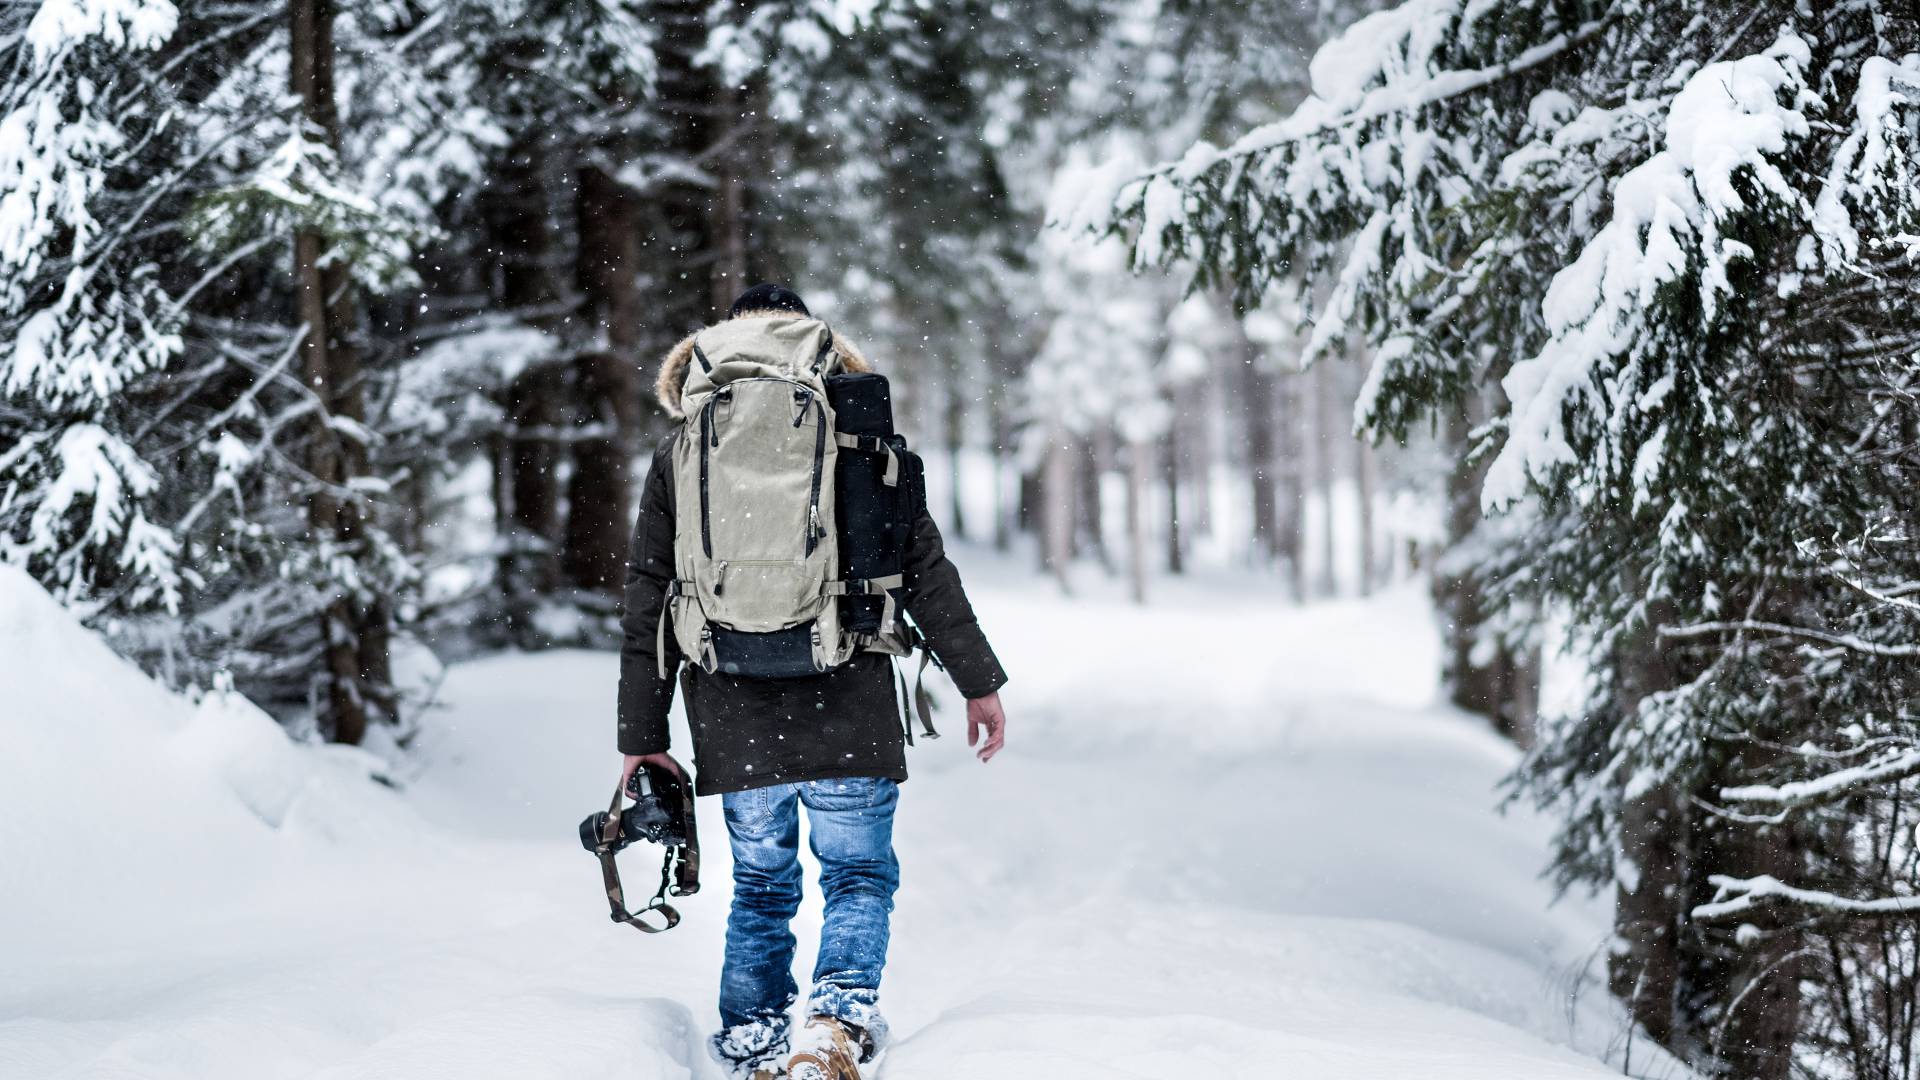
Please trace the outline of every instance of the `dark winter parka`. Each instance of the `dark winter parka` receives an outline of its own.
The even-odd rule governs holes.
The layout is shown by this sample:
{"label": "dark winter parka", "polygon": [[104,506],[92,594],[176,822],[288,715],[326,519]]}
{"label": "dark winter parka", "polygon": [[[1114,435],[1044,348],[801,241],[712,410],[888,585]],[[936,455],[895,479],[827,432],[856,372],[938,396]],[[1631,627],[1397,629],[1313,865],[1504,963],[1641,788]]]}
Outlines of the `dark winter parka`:
{"label": "dark winter parka", "polygon": [[[618,743],[623,754],[650,754],[669,749],[669,715],[677,669],[691,732],[699,793],[715,794],[781,783],[844,777],[906,778],[901,702],[891,658],[863,652],[838,669],[813,677],[779,680],[732,677],[685,664],[670,627],[665,636],[665,680],[656,661],[657,624],[674,566],[675,509],[671,457],[676,432],[657,448],[642,496],[630,554],[624,604]],[[934,523],[922,507],[905,558],[906,608],[961,693],[971,699],[996,691],[1007,678],[984,636]],[[661,403],[676,419],[693,340],[690,335],[665,356],[656,386]],[[845,371],[871,370],[860,354],[836,334],[836,348]],[[791,314],[752,312],[738,318]]]}

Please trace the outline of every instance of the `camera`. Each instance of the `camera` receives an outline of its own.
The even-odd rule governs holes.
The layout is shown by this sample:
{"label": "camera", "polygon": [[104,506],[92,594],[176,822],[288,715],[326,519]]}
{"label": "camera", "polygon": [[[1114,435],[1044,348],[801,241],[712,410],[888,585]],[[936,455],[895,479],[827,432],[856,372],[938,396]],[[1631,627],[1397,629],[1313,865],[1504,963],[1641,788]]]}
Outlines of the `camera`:
{"label": "camera", "polygon": [[[685,811],[686,802],[679,778],[666,771],[647,766],[636,771],[626,786],[626,793],[633,803],[619,814],[619,828],[610,846],[611,851],[620,851],[635,841],[643,840],[669,847],[681,847],[688,843],[688,824]],[[579,837],[584,848],[590,852],[596,852],[602,843],[611,811],[601,811],[583,820],[579,828]]]}

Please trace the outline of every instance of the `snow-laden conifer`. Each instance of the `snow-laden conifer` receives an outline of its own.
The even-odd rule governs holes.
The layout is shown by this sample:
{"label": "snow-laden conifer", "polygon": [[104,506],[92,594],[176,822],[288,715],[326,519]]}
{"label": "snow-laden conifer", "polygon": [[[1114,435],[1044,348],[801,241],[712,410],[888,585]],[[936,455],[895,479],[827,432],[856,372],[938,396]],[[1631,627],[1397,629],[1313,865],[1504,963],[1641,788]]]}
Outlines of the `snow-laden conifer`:
{"label": "snow-laden conifer", "polygon": [[181,586],[176,537],[152,512],[157,473],[115,416],[128,385],[173,363],[181,351],[180,312],[138,247],[144,204],[124,166],[159,121],[142,92],[142,67],[173,32],[178,14],[167,0],[50,0],[41,4],[15,4],[0,19],[0,253],[0,524],[0,558],[26,567],[69,602],[89,602],[100,588],[118,587],[135,604],[178,605]]}
{"label": "snow-laden conifer", "polygon": [[[1370,434],[1395,434],[1495,382],[1503,403],[1480,437],[1491,462],[1482,502],[1527,523],[1479,561],[1493,594],[1570,613],[1594,689],[1584,711],[1548,722],[1520,783],[1564,812],[1560,876],[1616,886],[1621,935],[1613,984],[1654,1036],[1729,1075],[1785,1076],[1795,1041],[1806,1055],[1858,1058],[1900,1034],[1848,1009],[1855,984],[1900,985],[1913,952],[1912,934],[1846,920],[1906,904],[1911,776],[1898,766],[1914,735],[1912,670],[1895,666],[1919,635],[1904,602],[1920,569],[1912,522],[1916,266],[1920,29],[1898,5],[1858,2],[1822,6],[1596,2],[1549,4],[1415,0],[1361,21],[1313,59],[1313,94],[1291,114],[1223,148],[1201,144],[1122,189],[1115,206],[1141,264],[1191,262],[1201,283],[1227,283],[1252,298],[1273,284],[1324,289],[1307,342],[1310,355],[1358,336],[1375,355],[1355,419]],[[1718,919],[1765,908],[1771,917],[1721,932]]]}

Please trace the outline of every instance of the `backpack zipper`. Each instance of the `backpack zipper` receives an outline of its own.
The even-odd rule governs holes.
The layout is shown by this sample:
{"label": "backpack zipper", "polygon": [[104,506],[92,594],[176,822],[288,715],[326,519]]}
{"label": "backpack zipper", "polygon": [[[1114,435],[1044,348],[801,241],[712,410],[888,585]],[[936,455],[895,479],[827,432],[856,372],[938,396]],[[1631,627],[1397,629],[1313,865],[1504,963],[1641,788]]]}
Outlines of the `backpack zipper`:
{"label": "backpack zipper", "polygon": [[702,411],[702,430],[699,437],[700,445],[700,466],[699,489],[701,512],[701,534],[703,551],[706,558],[712,559],[712,547],[710,523],[710,444],[713,431],[713,415],[715,398],[710,397]]}
{"label": "backpack zipper", "polygon": [[817,398],[812,402],[818,416],[811,482],[810,499],[806,532],[805,553],[808,557],[814,552],[819,538],[823,533],[820,520],[819,505],[826,441],[826,421],[823,408]]}

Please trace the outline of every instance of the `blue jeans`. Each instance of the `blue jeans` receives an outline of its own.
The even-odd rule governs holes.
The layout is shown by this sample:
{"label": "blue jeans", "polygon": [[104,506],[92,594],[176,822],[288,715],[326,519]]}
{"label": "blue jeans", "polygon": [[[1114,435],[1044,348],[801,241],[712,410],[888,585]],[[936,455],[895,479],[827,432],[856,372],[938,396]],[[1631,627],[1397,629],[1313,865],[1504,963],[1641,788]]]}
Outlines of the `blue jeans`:
{"label": "blue jeans", "polygon": [[895,781],[876,778],[848,778],[775,785],[722,796],[734,866],[734,893],[728,924],[719,1003],[723,1029],[710,1040],[713,1056],[739,1076],[758,1066],[783,1063],[791,1008],[798,995],[791,969],[797,944],[789,925],[801,901],[801,872],[797,857],[800,804],[808,809],[811,848],[820,864],[825,917],[806,1013],[833,1017],[864,1030],[874,1051],[883,1044],[887,1030],[876,1003],[889,938],[889,918],[900,875],[892,847],[892,823],[899,792]]}

